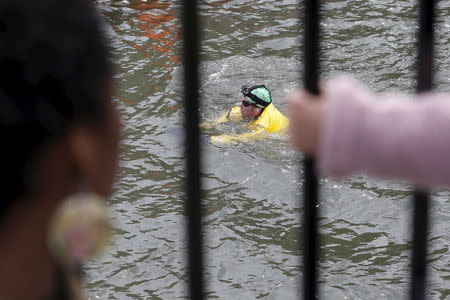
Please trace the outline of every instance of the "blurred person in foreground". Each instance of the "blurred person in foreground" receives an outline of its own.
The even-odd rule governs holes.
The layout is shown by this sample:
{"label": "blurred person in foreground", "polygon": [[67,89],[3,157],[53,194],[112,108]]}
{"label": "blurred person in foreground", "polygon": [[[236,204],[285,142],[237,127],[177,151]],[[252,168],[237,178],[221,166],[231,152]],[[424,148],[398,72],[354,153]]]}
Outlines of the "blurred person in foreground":
{"label": "blurred person in foreground", "polygon": [[48,0],[36,1],[14,0],[0,0],[0,157],[2,169],[2,195],[0,202],[0,299],[16,300],[45,299],[84,299],[79,276],[81,266],[88,256],[99,251],[108,233],[107,214],[104,207],[104,200],[111,192],[118,154],[120,131],[120,120],[111,100],[113,92],[113,68],[108,59],[108,50],[93,2],[89,0]]}
{"label": "blurred person in foreground", "polygon": [[295,91],[288,95],[288,112],[290,120],[290,143],[299,151],[315,156],[318,173],[323,176],[342,177],[355,172],[363,172],[380,177],[404,179],[420,187],[427,188],[450,185],[450,95],[443,93],[424,93],[417,95],[384,95],[378,96],[371,93],[358,82],[350,78],[340,77],[325,82],[321,87],[321,96],[314,96],[301,89]]}
{"label": "blurred person in foreground", "polygon": [[236,121],[246,121],[248,126],[249,132],[241,134],[225,135],[212,136],[210,141],[217,143],[225,143],[233,141],[244,141],[258,139],[264,137],[263,133],[270,132],[281,132],[285,131],[288,125],[288,119],[274,106],[270,90],[264,85],[251,86],[245,85],[240,89],[243,96],[239,106],[235,106],[216,120],[211,122],[205,122],[200,124],[200,128],[205,129],[224,123]]}

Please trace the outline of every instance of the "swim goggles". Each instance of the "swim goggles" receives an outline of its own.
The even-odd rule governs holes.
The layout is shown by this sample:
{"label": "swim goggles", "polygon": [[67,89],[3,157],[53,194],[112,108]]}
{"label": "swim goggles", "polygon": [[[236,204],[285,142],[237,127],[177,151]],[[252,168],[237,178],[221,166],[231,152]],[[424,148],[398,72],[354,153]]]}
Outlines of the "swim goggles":
{"label": "swim goggles", "polygon": [[247,107],[251,105],[252,105],[254,104],[249,101],[245,99],[242,100],[242,105],[245,107]]}

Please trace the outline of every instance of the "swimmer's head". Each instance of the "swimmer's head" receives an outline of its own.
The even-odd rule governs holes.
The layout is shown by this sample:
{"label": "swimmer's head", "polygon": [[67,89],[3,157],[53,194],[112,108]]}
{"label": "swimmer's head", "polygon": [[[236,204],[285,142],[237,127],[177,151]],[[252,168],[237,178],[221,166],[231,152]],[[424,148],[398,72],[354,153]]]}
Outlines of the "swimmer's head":
{"label": "swimmer's head", "polygon": [[247,118],[255,118],[259,116],[263,112],[264,108],[268,106],[272,101],[270,92],[265,85],[261,85],[253,86],[243,85],[241,91],[244,96],[240,105],[241,113],[242,117]]}
{"label": "swimmer's head", "polygon": [[264,108],[269,105],[272,101],[271,94],[268,88],[264,85],[257,85],[253,86],[243,85],[241,89],[241,93],[244,95],[246,100],[251,103],[258,107],[263,108]]}

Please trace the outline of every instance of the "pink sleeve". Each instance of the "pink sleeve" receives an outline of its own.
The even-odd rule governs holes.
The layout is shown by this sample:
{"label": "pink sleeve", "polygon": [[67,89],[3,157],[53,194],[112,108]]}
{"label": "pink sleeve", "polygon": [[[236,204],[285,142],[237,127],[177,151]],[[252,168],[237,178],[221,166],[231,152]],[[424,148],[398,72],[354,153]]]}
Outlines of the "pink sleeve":
{"label": "pink sleeve", "polygon": [[354,172],[363,171],[371,175],[390,178],[400,178],[422,187],[429,187],[445,185],[450,186],[450,94],[425,94],[418,96],[374,96],[353,80],[341,78],[328,82],[324,88],[324,96],[328,104],[321,125],[321,130],[317,159],[318,172],[325,176],[342,177]]}

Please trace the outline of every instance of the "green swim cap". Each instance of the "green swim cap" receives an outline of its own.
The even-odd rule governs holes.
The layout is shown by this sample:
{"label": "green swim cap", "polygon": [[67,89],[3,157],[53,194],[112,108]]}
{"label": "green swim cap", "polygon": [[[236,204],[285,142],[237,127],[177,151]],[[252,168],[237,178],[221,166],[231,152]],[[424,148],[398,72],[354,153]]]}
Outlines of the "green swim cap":
{"label": "green swim cap", "polygon": [[253,86],[243,85],[241,91],[251,103],[255,104],[258,107],[262,107],[264,108],[268,106],[272,101],[271,94],[268,88],[264,85],[259,85]]}

